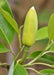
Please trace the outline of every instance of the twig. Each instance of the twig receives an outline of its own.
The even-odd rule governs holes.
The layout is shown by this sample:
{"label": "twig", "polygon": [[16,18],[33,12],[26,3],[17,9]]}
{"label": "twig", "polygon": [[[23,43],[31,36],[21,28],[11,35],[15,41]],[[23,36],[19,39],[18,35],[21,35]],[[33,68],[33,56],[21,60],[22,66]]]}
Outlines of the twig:
{"label": "twig", "polygon": [[36,73],[40,74],[41,73],[33,68],[27,67],[25,68],[33,71]]}

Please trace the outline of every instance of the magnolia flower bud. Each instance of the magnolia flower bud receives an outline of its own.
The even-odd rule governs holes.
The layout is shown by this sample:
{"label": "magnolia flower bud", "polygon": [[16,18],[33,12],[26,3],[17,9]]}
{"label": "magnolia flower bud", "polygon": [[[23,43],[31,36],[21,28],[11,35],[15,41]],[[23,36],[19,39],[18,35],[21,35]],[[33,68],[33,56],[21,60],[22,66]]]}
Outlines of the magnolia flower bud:
{"label": "magnolia flower bud", "polygon": [[38,24],[37,15],[36,11],[34,7],[30,8],[30,9],[27,14],[25,20],[23,32],[22,38],[22,42],[24,45],[31,46],[35,43],[37,32]]}

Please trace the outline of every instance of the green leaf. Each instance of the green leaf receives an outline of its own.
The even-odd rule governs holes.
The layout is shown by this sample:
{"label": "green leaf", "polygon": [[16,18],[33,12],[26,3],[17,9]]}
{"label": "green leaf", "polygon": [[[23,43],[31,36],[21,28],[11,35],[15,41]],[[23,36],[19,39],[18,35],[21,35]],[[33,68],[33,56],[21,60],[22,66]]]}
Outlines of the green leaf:
{"label": "green leaf", "polygon": [[0,42],[0,53],[4,53],[8,52],[8,50],[3,43]]}
{"label": "green leaf", "polygon": [[0,31],[1,31],[0,35],[5,38],[5,42],[6,40],[7,42],[10,46],[10,43],[6,35],[0,26]]}
{"label": "green leaf", "polygon": [[5,19],[6,19],[15,30],[18,34],[18,26],[16,22],[11,16],[8,12],[4,11],[1,7],[0,10]]}
{"label": "green leaf", "polygon": [[48,26],[48,31],[49,39],[52,40],[54,39],[54,14],[52,14],[49,21]]}
{"label": "green leaf", "polygon": [[41,28],[38,30],[36,40],[40,40],[48,38],[48,27],[44,27],[42,28]]}
{"label": "green leaf", "polygon": [[54,70],[50,69],[45,69],[40,71],[41,75],[54,75]]}
{"label": "green leaf", "polygon": [[36,51],[34,52],[29,55],[30,60],[31,59],[33,59],[38,56],[41,52],[42,51]]}
{"label": "green leaf", "polygon": [[54,65],[51,66],[54,68]]}
{"label": "green leaf", "polygon": [[[4,46],[1,42],[0,44],[0,49],[1,53],[8,52],[8,50],[5,45]],[[1,31],[0,35],[3,34],[2,38],[3,37],[4,37],[8,44],[9,46],[10,44],[10,43],[7,37],[1,27],[0,26],[0,31]]]}
{"label": "green leaf", "polygon": [[[40,59],[39,57],[38,61],[46,63],[53,65],[54,65],[54,56],[48,55],[50,54],[47,54],[43,55]],[[30,60],[31,59],[33,59],[37,57],[42,51],[36,51],[34,52],[29,55]]]}
{"label": "green leaf", "polygon": [[0,0],[0,8],[3,4],[4,6],[4,1],[2,1]]}
{"label": "green leaf", "polygon": [[14,67],[14,60],[13,62],[9,70],[9,71],[8,75],[13,75]]}
{"label": "green leaf", "polygon": [[28,74],[25,68],[21,65],[17,63],[15,67],[13,75],[28,75]]}
{"label": "green leaf", "polygon": [[50,52],[54,53],[54,43],[50,49]]}
{"label": "green leaf", "polygon": [[9,5],[7,1],[8,0],[0,0],[0,1],[2,4],[2,6],[1,6],[5,11],[9,12],[12,17],[13,17],[13,15]]}
{"label": "green leaf", "polygon": [[[11,25],[4,17],[0,11],[0,26],[2,30],[3,30],[7,37],[10,43],[11,44],[13,40],[15,32],[15,31],[11,26]],[[8,4],[7,0],[0,0],[0,2],[4,2],[5,3],[1,6],[5,11],[9,12],[9,13],[13,18],[11,10]],[[5,40],[5,36],[4,38],[3,35],[0,30],[0,36],[8,45],[6,38]]]}

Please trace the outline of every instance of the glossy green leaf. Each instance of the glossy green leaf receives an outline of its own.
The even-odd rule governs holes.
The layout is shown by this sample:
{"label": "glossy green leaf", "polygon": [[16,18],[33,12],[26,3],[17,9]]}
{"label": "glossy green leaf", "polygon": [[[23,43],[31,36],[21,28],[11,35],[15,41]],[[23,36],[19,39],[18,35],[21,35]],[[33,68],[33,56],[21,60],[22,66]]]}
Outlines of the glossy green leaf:
{"label": "glossy green leaf", "polygon": [[45,69],[40,71],[41,75],[54,75],[54,70],[50,69]]}
{"label": "glossy green leaf", "polygon": [[9,71],[8,75],[13,75],[14,67],[14,62],[13,62],[9,70]]}
{"label": "glossy green leaf", "polygon": [[48,31],[49,39],[52,40],[54,39],[54,14],[52,14],[49,21],[48,26]]}
{"label": "glossy green leaf", "polygon": [[[15,31],[11,26],[11,25],[4,17],[0,11],[0,26],[2,30],[3,30],[7,37],[10,43],[11,44],[13,40],[15,32]],[[9,13],[13,18],[11,10],[8,4],[7,0],[0,0],[0,2],[4,2],[5,3],[1,6],[5,11],[9,12]],[[7,44],[6,38],[5,40],[5,36],[4,38],[3,35],[0,30],[0,36]]]}
{"label": "glossy green leaf", "polygon": [[41,52],[42,51],[36,51],[34,52],[29,55],[30,60],[31,59],[33,59],[38,56]]}
{"label": "glossy green leaf", "polygon": [[14,74],[12,75],[28,75],[28,74],[25,68],[21,65],[17,63],[14,70]]}
{"label": "glossy green leaf", "polygon": [[50,52],[54,53],[54,43],[50,49]]}
{"label": "glossy green leaf", "polygon": [[0,10],[5,19],[6,19],[15,30],[18,34],[18,26],[16,22],[9,13],[5,11],[4,11],[1,7]]}
{"label": "glossy green leaf", "polygon": [[8,50],[3,43],[0,42],[0,53],[4,53],[8,52]]}
{"label": "glossy green leaf", "polygon": [[0,3],[2,3],[1,7],[6,11],[9,12],[12,17],[13,17],[13,15],[9,5],[7,1],[8,0],[0,0]]}
{"label": "glossy green leaf", "polygon": [[1,35],[3,39],[4,36],[5,40],[6,42],[7,40],[7,42],[10,46],[10,43],[5,33],[1,27],[0,28],[0,32],[1,30],[0,37]]}
{"label": "glossy green leaf", "polygon": [[41,28],[38,30],[36,40],[40,40],[48,38],[48,27],[44,27],[42,28]]}
{"label": "glossy green leaf", "polygon": [[[40,59],[39,57],[38,61],[50,64],[53,64],[54,66],[54,56],[48,55],[50,54],[47,54],[43,55]],[[28,58],[33,59],[38,56],[41,52],[42,51],[36,51],[32,53],[28,56],[30,57]]]}

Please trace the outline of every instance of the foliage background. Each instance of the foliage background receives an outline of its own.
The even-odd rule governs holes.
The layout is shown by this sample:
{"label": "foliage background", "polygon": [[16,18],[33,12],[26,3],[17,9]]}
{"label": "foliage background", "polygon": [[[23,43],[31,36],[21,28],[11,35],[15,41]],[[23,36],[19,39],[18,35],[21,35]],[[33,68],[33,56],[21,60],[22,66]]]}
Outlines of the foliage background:
{"label": "foliage background", "polygon": [[[39,28],[48,25],[48,21],[50,16],[50,14],[54,12],[54,0],[8,0],[11,8],[14,15],[15,19],[17,22],[20,28],[20,25],[23,25],[24,22],[25,16],[30,7],[34,5],[37,11],[38,14],[38,19],[39,19]],[[43,40],[41,42],[36,42],[35,45],[33,45],[33,47],[32,46],[29,53],[31,53],[32,52],[32,50],[36,50],[36,49],[43,50],[43,48],[45,47],[47,41],[46,40]],[[2,62],[8,62],[8,64],[11,64],[12,61],[12,57],[11,54],[7,53],[6,54],[0,54],[0,61],[2,61]],[[17,54],[18,51],[18,41],[17,41],[17,35],[15,34],[15,36],[12,45],[14,51],[15,53],[15,56]],[[40,70],[40,69],[46,68],[45,66],[34,66],[36,69]],[[30,74],[29,75],[32,73],[29,71]],[[3,71],[4,69],[2,69]],[[33,75],[35,75],[35,73]],[[21,57],[21,56],[20,57]],[[29,60],[28,60],[29,61]],[[1,68],[0,68],[1,69]],[[0,71],[1,71],[1,70]],[[7,71],[6,71],[7,72]],[[5,75],[6,75],[6,74]]]}

